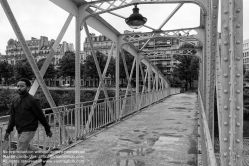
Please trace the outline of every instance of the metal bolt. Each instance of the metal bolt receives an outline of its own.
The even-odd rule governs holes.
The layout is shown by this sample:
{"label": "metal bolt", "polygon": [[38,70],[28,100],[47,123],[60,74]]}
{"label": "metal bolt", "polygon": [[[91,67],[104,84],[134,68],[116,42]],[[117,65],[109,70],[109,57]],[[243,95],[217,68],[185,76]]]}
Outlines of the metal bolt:
{"label": "metal bolt", "polygon": [[226,10],[225,9],[224,14],[228,14],[228,10]]}
{"label": "metal bolt", "polygon": [[217,9],[217,6],[214,6],[215,9]]}
{"label": "metal bolt", "polygon": [[230,118],[233,116],[229,115],[229,119]]}
{"label": "metal bolt", "polygon": [[226,57],[225,56],[224,61],[228,61],[228,58]]}
{"label": "metal bolt", "polygon": [[236,109],[239,110],[240,110],[240,106],[237,106]]}
{"label": "metal bolt", "polygon": [[242,25],[238,24],[237,23],[236,28],[240,28],[241,26]]}
{"label": "metal bolt", "polygon": [[240,155],[237,155],[237,158],[240,158]]}
{"label": "metal bolt", "polygon": [[239,45],[240,43],[240,41],[236,41],[236,44]]}
{"label": "metal bolt", "polygon": [[228,42],[226,41],[225,40],[224,45],[228,45]]}
{"label": "metal bolt", "polygon": [[241,10],[238,8],[236,11],[236,13],[240,13]]}
{"label": "metal bolt", "polygon": [[224,90],[224,93],[228,93],[228,91],[226,90]]}
{"label": "metal bolt", "polygon": [[229,140],[226,138],[224,138],[224,141],[227,142]]}
{"label": "metal bolt", "polygon": [[224,125],[227,126],[229,124],[226,122],[224,122]]}
{"label": "metal bolt", "polygon": [[222,154],[224,155],[225,158],[227,155],[227,153]]}
{"label": "metal bolt", "polygon": [[238,62],[241,58],[240,57],[236,57],[236,59]]}
{"label": "metal bolt", "polygon": [[228,77],[228,74],[224,74],[224,77]]}
{"label": "metal bolt", "polygon": [[235,92],[239,94],[240,92],[240,90],[238,90]]}
{"label": "metal bolt", "polygon": [[235,124],[237,125],[238,128],[240,125],[240,123]]}
{"label": "metal bolt", "polygon": [[239,143],[240,143],[240,139],[237,139],[236,142]]}
{"label": "metal bolt", "polygon": [[224,109],[227,110],[229,108],[226,106],[224,106]]}

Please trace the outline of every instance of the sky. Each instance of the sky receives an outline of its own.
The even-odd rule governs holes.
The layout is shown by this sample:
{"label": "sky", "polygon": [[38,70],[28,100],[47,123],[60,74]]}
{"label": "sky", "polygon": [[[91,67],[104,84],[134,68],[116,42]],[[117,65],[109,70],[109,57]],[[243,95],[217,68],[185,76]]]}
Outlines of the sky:
{"label": "sky", "polygon": [[[40,38],[40,36],[47,36],[49,40],[56,39],[69,14],[65,11],[48,0],[8,0],[9,4],[26,40],[30,40],[31,37]],[[199,15],[200,9],[197,5],[191,4],[184,4],[180,9],[170,20],[162,29],[163,30],[177,29],[184,28],[197,27],[199,24]],[[151,26],[149,27],[157,28],[161,25],[163,21],[171,12],[178,4],[167,4],[147,5],[138,5],[139,11],[142,15],[148,19],[146,25]],[[12,39],[16,40],[17,38],[5,14],[1,5],[0,6],[0,53],[5,55],[5,52],[8,40],[12,38]],[[127,24],[126,26],[124,19],[114,16],[110,14],[102,14],[101,16],[105,19],[121,33],[122,33],[126,30],[133,31]],[[244,14],[243,27],[244,30],[243,35],[244,40],[249,38],[249,18],[247,17],[249,14],[249,0],[243,0],[243,10]],[[75,19],[73,18],[68,29],[63,38],[62,41],[65,41],[69,43],[75,43]],[[129,6],[131,7],[123,8],[115,12],[121,15],[127,17],[132,13],[133,6]],[[83,50],[82,46],[86,36],[84,30],[81,33],[82,41],[81,50]],[[136,31],[147,32],[151,30],[144,27]],[[94,30],[95,29],[90,28],[89,31],[98,35],[99,33]]]}

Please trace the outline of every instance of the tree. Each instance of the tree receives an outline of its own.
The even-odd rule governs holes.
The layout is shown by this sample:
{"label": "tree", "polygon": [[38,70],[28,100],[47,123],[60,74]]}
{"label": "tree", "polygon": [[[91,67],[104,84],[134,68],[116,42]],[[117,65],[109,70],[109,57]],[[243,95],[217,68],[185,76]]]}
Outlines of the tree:
{"label": "tree", "polygon": [[190,56],[184,55],[182,56],[174,56],[175,59],[181,62],[182,63],[177,64],[173,69],[172,75],[175,77],[179,78],[180,80],[185,82],[185,87],[187,91],[188,88],[188,83],[190,86],[190,88],[192,88],[192,84],[191,84],[193,80],[198,79],[199,60],[197,57]]}
{"label": "tree", "polygon": [[24,59],[19,61],[15,64],[14,69],[14,75],[17,80],[19,80],[21,78],[26,78],[30,80],[32,80],[34,78],[34,74],[30,65],[28,61],[26,60],[28,59]]}
{"label": "tree", "polygon": [[[44,78],[49,79],[53,79],[56,75],[56,71],[53,64],[50,63],[48,67],[44,76]],[[37,67],[38,65],[39,71],[41,69],[46,59],[44,58],[42,59],[40,59],[37,63]]]}
{"label": "tree", "polygon": [[[91,78],[95,78],[93,79],[99,80],[99,77],[96,66],[94,59],[92,55],[88,55],[90,56],[87,56],[84,64],[84,68],[85,78],[89,77]],[[100,69],[101,71],[101,75],[103,72],[106,64],[107,58],[107,56],[97,51],[96,54],[99,64]],[[110,70],[109,71],[110,73]]]}
{"label": "tree", "polygon": [[5,81],[4,83],[8,85],[9,85],[9,81],[10,82],[13,75],[13,66],[9,64],[6,62],[0,62],[0,83],[2,83],[2,79],[3,77]]}
{"label": "tree", "polygon": [[[186,49],[191,50],[192,54],[193,55],[173,55],[174,59],[178,60],[180,63],[176,65],[177,66],[173,68],[172,76],[175,77],[179,78],[180,80],[185,82],[185,88],[187,91],[189,83],[191,89],[192,87],[192,81],[198,79],[199,61],[199,59],[198,58],[194,56],[197,52],[194,45],[188,43],[184,43],[179,49]],[[186,51],[183,53],[187,53],[187,50],[183,50]]]}
{"label": "tree", "polygon": [[70,87],[71,85],[71,81],[73,77],[74,79],[75,75],[75,54],[73,52],[67,51],[60,61],[59,64],[58,71],[59,69],[59,76],[62,76],[64,78],[69,76],[70,78]]}
{"label": "tree", "polygon": [[[124,54],[126,62],[126,63],[128,70],[129,75],[130,73],[132,68],[134,57],[134,56],[130,54],[130,53],[125,50],[124,49]],[[123,80],[127,79],[126,78],[126,76],[123,60],[123,59],[120,55],[120,76],[122,86],[123,84]],[[134,74],[133,74],[134,77],[136,75]],[[134,72],[135,73],[135,69]]]}

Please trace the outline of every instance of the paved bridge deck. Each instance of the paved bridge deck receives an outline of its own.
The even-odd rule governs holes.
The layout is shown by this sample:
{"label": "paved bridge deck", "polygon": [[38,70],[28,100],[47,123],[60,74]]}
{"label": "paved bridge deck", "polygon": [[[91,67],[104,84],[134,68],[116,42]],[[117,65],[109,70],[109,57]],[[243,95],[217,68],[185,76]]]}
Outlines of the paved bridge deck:
{"label": "paved bridge deck", "polygon": [[[143,110],[139,113],[104,131],[86,140],[67,150],[67,154],[58,155],[47,161],[47,166],[55,166],[53,165],[68,166],[72,165],[75,166],[132,166],[183,166],[196,165],[197,155],[197,122],[196,118],[197,108],[197,97],[195,93],[185,93],[169,97],[161,102]],[[75,161],[76,159],[79,163],[68,162],[67,158],[71,160],[73,155]]]}

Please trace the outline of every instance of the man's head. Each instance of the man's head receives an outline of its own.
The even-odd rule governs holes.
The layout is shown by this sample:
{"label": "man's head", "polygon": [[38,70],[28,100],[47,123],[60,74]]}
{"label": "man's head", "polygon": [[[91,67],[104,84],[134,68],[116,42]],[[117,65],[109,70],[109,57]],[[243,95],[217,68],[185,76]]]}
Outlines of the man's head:
{"label": "man's head", "polygon": [[22,78],[18,81],[17,86],[17,93],[20,95],[22,95],[28,92],[31,86],[31,82],[27,79],[26,78]]}

